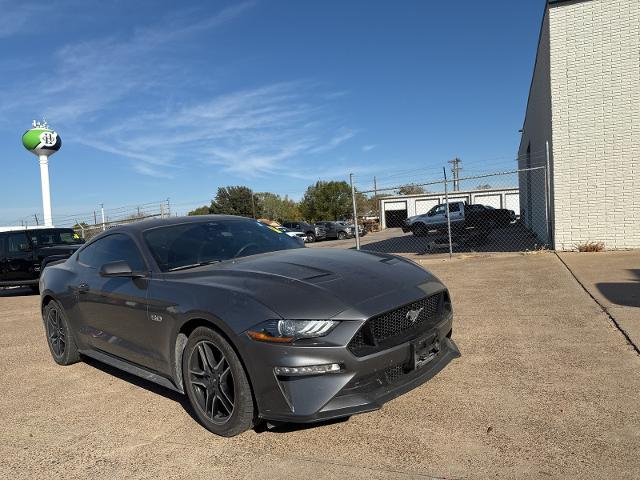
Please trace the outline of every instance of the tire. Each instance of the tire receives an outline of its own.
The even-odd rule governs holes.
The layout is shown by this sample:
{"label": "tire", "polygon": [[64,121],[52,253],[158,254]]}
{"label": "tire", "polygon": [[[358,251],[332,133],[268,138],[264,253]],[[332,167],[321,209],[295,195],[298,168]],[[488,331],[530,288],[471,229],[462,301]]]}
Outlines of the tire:
{"label": "tire", "polygon": [[314,233],[307,233],[306,236],[306,242],[309,243],[313,243],[316,241],[316,237]]}
{"label": "tire", "polygon": [[421,224],[420,222],[415,224],[412,228],[412,233],[413,231],[414,236],[419,237],[426,236],[427,231],[426,227],[422,222]]}
{"label": "tire", "polygon": [[54,361],[60,365],[70,365],[79,361],[79,355],[74,338],[69,326],[68,320],[61,305],[53,299],[47,304],[43,310],[43,320],[49,349]]}
{"label": "tire", "polygon": [[337,237],[339,240],[343,240],[346,239],[347,236],[345,232],[343,231],[339,231]]}
{"label": "tire", "polygon": [[245,370],[233,348],[218,332],[206,327],[197,327],[190,336],[183,352],[182,369],[184,388],[192,408],[198,420],[206,429],[220,436],[231,437],[239,434],[253,427],[255,423],[255,411],[253,397]]}

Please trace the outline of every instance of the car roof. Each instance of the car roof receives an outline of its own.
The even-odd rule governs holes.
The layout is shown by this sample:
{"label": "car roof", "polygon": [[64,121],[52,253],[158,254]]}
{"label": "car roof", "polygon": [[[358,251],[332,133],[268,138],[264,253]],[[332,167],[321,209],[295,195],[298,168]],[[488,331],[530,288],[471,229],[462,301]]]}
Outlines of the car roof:
{"label": "car roof", "polygon": [[161,219],[160,218],[143,220],[128,224],[110,228],[103,234],[110,233],[122,232],[139,233],[152,229],[167,226],[179,225],[193,223],[204,223],[212,221],[231,220],[241,220],[258,222],[257,220],[247,217],[228,215],[197,215],[193,216],[189,216],[173,217]]}

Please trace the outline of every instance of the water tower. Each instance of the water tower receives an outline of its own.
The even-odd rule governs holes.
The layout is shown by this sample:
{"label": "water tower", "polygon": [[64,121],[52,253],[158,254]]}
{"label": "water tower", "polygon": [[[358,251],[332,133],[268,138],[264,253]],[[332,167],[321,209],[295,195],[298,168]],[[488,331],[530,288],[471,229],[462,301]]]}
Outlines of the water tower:
{"label": "water tower", "polygon": [[49,181],[48,162],[49,156],[53,154],[59,150],[61,146],[61,140],[59,135],[54,131],[50,129],[46,121],[38,122],[34,120],[32,124],[32,128],[24,133],[22,140],[24,147],[39,158],[41,177],[41,183],[44,218],[44,225],[53,227]]}

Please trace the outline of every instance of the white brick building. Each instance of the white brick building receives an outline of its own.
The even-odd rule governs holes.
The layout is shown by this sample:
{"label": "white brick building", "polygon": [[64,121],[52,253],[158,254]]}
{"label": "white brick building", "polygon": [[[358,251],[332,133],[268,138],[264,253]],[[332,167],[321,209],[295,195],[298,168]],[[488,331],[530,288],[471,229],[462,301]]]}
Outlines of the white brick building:
{"label": "white brick building", "polygon": [[521,214],[527,224],[542,238],[548,226],[555,249],[573,249],[575,245],[589,241],[603,241],[607,249],[640,248],[640,0],[549,0],[544,15],[519,152],[519,168],[540,166],[546,163],[545,146],[549,143],[549,210],[545,211],[536,200],[545,197],[545,175],[520,174],[520,196]]}

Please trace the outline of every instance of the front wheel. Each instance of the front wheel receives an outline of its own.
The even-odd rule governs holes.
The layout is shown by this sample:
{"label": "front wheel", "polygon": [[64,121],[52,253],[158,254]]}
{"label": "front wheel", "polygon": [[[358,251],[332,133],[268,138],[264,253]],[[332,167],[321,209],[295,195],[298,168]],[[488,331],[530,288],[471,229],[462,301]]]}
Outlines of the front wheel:
{"label": "front wheel", "polygon": [[183,352],[182,367],[185,390],[191,405],[200,423],[213,433],[227,437],[235,436],[251,428],[254,424],[255,416],[252,392],[243,366],[233,348],[218,332],[205,327],[198,327],[191,335]]}
{"label": "front wheel", "polygon": [[47,342],[52,356],[55,362],[61,365],[69,365],[75,363],[79,360],[79,354],[69,326],[67,318],[61,305],[52,299],[43,309],[43,319],[47,338]]}
{"label": "front wheel", "polygon": [[338,239],[341,240],[347,239],[346,238],[347,236],[345,232],[341,231],[339,232],[338,233]]}
{"label": "front wheel", "polygon": [[309,243],[313,243],[316,241],[316,237],[315,234],[311,233],[307,233],[306,238],[306,242]]}

